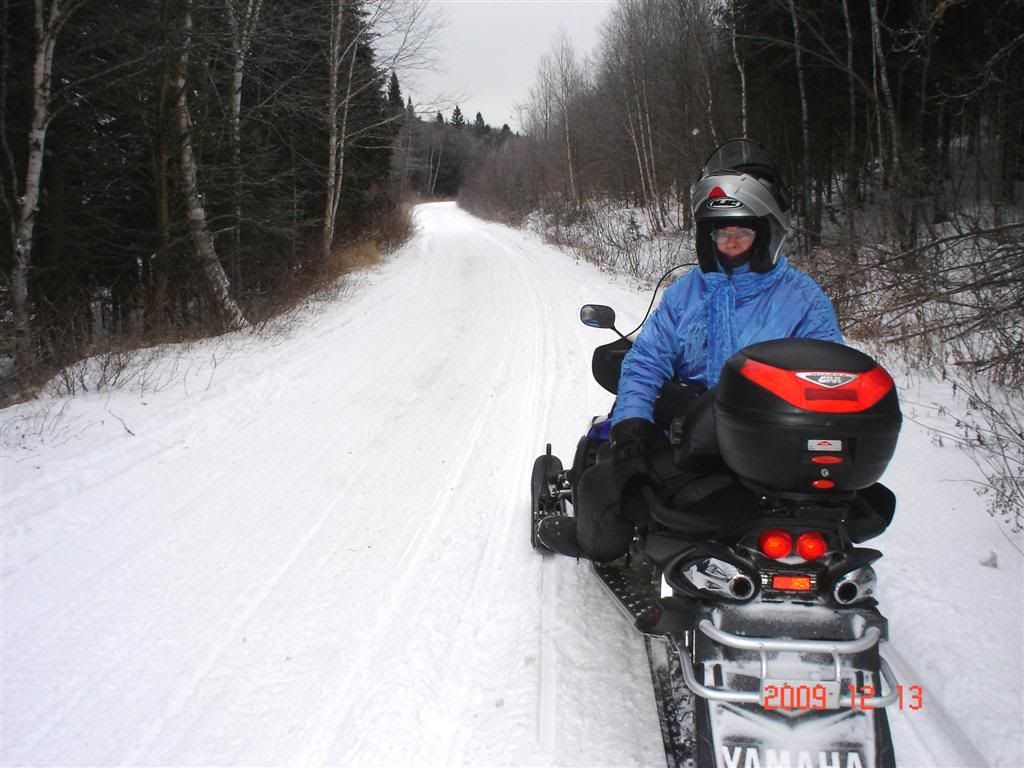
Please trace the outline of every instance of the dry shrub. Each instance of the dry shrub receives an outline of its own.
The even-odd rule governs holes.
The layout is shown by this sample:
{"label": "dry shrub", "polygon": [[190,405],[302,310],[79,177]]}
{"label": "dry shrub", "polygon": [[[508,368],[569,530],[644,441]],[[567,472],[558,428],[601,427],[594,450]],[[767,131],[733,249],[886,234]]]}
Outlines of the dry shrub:
{"label": "dry shrub", "polygon": [[381,248],[375,240],[359,240],[334,249],[328,257],[320,265],[312,282],[310,294],[317,294],[324,288],[332,284],[339,279],[352,272],[371,267],[380,262],[381,256]]}
{"label": "dry shrub", "polygon": [[412,216],[412,209],[410,204],[401,204],[393,207],[379,218],[374,236],[384,254],[394,251],[410,239],[416,231]]}

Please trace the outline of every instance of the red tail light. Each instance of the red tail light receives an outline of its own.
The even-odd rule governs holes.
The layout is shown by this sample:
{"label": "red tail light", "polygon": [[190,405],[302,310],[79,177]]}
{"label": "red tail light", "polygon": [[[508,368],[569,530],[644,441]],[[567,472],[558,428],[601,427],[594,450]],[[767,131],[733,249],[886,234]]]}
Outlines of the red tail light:
{"label": "red tail light", "polygon": [[828,413],[852,413],[867,410],[876,404],[891,391],[894,385],[893,380],[885,370],[878,366],[864,373],[791,371],[762,363],[748,358],[739,370],[743,376],[790,404],[804,410]]}
{"label": "red tail light", "polygon": [[762,532],[759,537],[758,544],[759,548],[763,554],[770,558],[777,559],[783,558],[789,556],[792,550],[792,537],[787,531],[775,529],[770,529]]}
{"label": "red tail light", "polygon": [[798,538],[796,544],[797,553],[805,560],[810,561],[821,558],[826,552],[828,548],[827,543],[823,535],[819,532],[814,531],[801,534]]}

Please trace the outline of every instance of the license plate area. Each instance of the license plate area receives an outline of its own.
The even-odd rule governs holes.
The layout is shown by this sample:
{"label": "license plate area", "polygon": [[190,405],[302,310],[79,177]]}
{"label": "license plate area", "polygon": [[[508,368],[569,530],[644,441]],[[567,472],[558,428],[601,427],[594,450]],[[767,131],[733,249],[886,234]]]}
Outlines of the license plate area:
{"label": "license plate area", "polygon": [[763,679],[760,691],[760,703],[763,708],[770,711],[779,710],[793,711],[830,710],[840,709],[840,683],[836,681],[818,681],[779,679]]}

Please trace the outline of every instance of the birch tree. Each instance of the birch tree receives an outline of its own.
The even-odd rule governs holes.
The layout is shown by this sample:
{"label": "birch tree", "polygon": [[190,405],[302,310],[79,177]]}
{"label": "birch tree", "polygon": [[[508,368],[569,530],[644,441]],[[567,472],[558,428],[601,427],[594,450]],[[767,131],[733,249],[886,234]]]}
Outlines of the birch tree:
{"label": "birch tree", "polygon": [[204,200],[199,188],[197,166],[192,139],[192,121],[188,104],[188,92],[189,84],[188,71],[192,29],[192,0],[181,0],[180,49],[174,80],[175,98],[175,113],[180,143],[180,167],[189,223],[189,229],[195,256],[211,288],[219,309],[230,327],[240,327],[246,324],[244,315],[230,293],[229,281],[217,255],[214,239],[209,226]]}
{"label": "birch tree", "polygon": [[[878,0],[867,0],[870,13],[873,60],[878,83],[881,90],[885,106],[879,106],[879,111],[884,117],[889,131],[890,143],[889,141],[893,173],[898,176],[901,169],[900,134],[894,101],[890,85],[881,31],[881,21],[878,8]],[[880,133],[879,140],[879,152],[884,151],[885,143]]]}
{"label": "birch tree", "polygon": [[740,54],[737,42],[737,21],[734,7],[729,7],[729,16],[730,44],[734,61],[740,81],[740,95],[741,133],[742,137],[747,137],[748,133],[747,108],[747,92],[746,69],[743,59]]}
{"label": "birch tree", "polygon": [[241,120],[242,104],[242,90],[247,60],[252,45],[262,6],[262,0],[224,0],[231,38],[232,56],[232,77],[229,100],[232,144],[232,164],[234,172],[234,227],[233,236],[236,252],[241,238],[242,206]]}
{"label": "birch tree", "polygon": [[656,86],[652,59],[659,58],[653,25],[661,19],[656,3],[646,2],[641,5],[622,6],[617,14],[613,15],[609,29],[605,55],[610,61],[609,77],[617,81],[623,104],[625,128],[636,163],[640,187],[640,199],[653,232],[660,232],[667,224],[658,177],[658,165],[655,147],[650,90]]}
{"label": "birch tree", "polygon": [[[425,0],[373,0],[367,3],[356,0],[328,0],[329,34],[326,63],[328,68],[327,104],[328,154],[326,166],[324,210],[321,234],[321,252],[326,259],[336,238],[339,208],[345,182],[347,151],[354,141],[401,119],[402,112],[387,111],[377,114],[355,114],[358,110],[357,102],[371,92],[381,91],[385,81],[385,72],[403,67],[410,70],[424,66],[433,54],[428,42],[438,28],[438,21]],[[382,61],[374,65],[364,54],[365,61],[360,62],[361,51],[367,50],[371,36],[383,42],[386,48]]]}
{"label": "birch tree", "polygon": [[559,112],[561,134],[566,162],[570,201],[578,203],[582,197],[579,185],[577,163],[574,150],[573,131],[575,127],[572,117],[572,111],[581,89],[583,76],[571,43],[563,31],[556,41],[552,53],[555,104]]}
{"label": "birch tree", "polygon": [[[22,370],[34,361],[31,338],[28,280],[32,262],[36,216],[39,204],[47,131],[52,116],[53,72],[54,56],[59,35],[69,19],[89,0],[33,0],[35,41],[32,71],[32,107],[27,139],[28,149],[24,172],[18,176],[13,155],[5,140],[5,153],[10,171],[11,196],[13,204],[11,294],[14,329],[16,366]],[[3,15],[7,17],[7,4],[5,0]]]}

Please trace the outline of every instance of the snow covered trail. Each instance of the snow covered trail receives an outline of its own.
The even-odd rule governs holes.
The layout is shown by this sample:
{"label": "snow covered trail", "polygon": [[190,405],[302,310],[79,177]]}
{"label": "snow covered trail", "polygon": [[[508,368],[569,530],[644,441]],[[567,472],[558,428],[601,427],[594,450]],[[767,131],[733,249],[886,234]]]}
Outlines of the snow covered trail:
{"label": "snow covered trail", "polygon": [[[646,674],[642,645],[596,585],[558,568],[545,569],[527,542],[528,478],[533,457],[553,435],[573,439],[589,407],[586,350],[597,338],[575,320],[583,295],[580,274],[599,282],[600,275],[503,228],[478,222],[449,204],[419,208],[416,243],[374,275],[357,297],[320,317],[313,333],[218,363],[212,387],[196,396],[162,391],[135,407],[116,393],[103,403],[111,418],[45,455],[4,456],[2,764],[317,764],[390,765],[487,764],[656,764],[662,760],[656,714],[647,688],[623,683]],[[106,427],[106,442],[92,446],[87,438]],[[594,411],[608,400],[594,391]],[[567,723],[587,722],[585,735]]]}
{"label": "snow covered trail", "polygon": [[[625,331],[642,318],[649,296],[522,233],[477,220],[448,203],[417,208],[417,235],[407,247],[367,276],[348,299],[326,305],[285,338],[269,340],[239,333],[174,350],[140,374],[140,387],[35,401],[0,411],[0,765],[516,765],[662,766],[664,761],[642,642],[583,563],[535,554],[526,535],[531,462],[548,441],[568,461],[586,418],[607,409],[611,398],[590,379],[590,352],[611,337],[579,324],[578,307],[588,301],[612,304]],[[924,382],[902,379],[901,394],[907,419],[887,481],[901,501],[894,524],[878,542],[882,608],[891,620],[892,659],[903,684],[923,686],[924,709],[890,713],[901,767],[1022,765],[1020,680],[1024,666],[1024,582],[1020,558],[985,513],[970,483],[978,473],[962,452],[935,442],[924,421],[942,425],[943,399]]]}

